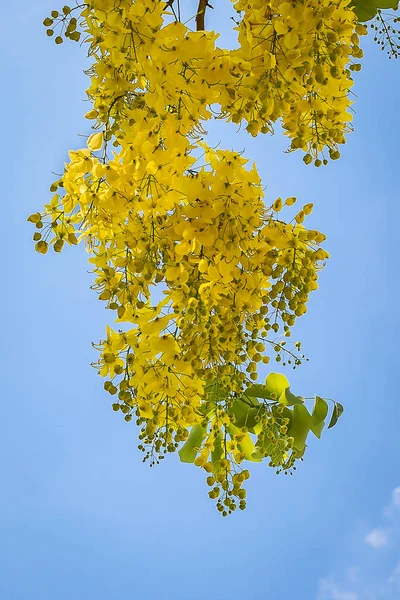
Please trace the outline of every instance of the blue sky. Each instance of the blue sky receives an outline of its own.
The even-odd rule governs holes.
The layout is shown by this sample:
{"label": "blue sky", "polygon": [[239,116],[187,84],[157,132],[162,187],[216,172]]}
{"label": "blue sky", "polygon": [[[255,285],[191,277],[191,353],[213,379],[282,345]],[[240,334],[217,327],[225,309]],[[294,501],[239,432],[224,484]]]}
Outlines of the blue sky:
{"label": "blue sky", "polygon": [[[339,425],[311,444],[294,477],[276,476],[268,467],[256,464],[248,488],[248,510],[223,520],[207,497],[203,473],[172,456],[155,470],[140,462],[135,427],[111,411],[111,402],[90,362],[96,357],[90,343],[102,337],[109,315],[89,287],[91,281],[83,248],[68,248],[61,254],[36,255],[26,217],[48,200],[52,172],[60,172],[69,148],[81,147],[78,133],[87,135],[84,65],[84,50],[72,43],[57,47],[47,39],[41,21],[56,5],[46,0],[1,3],[2,35],[0,39],[3,216],[1,237],[3,293],[0,298],[2,321],[2,416],[0,427],[2,489],[0,497],[0,598],[7,600],[62,600],[94,598],[98,600],[242,600],[394,600],[400,597],[400,488],[398,426],[400,411],[397,389],[398,315],[398,135],[399,64],[387,60],[371,40],[365,41],[364,70],[356,76],[355,133],[349,138],[341,160],[320,170],[303,165],[300,154],[284,155],[286,143],[282,136],[251,138],[233,128],[209,128],[211,141],[221,141],[221,147],[245,148],[247,156],[256,161],[267,188],[267,199],[296,195],[301,202],[316,202],[310,225],[325,232],[332,258],[321,277],[319,290],[311,297],[308,313],[299,321],[296,333],[311,361],[289,375],[294,391],[306,395],[318,394],[340,400],[346,409]],[[227,27],[222,6],[214,12],[215,27]]]}

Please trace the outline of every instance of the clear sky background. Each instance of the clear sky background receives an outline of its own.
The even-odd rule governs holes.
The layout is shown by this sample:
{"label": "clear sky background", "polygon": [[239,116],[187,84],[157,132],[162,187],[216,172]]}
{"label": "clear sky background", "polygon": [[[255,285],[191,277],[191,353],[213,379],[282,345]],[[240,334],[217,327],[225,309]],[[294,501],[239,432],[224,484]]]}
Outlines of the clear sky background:
{"label": "clear sky background", "polygon": [[[244,600],[395,600],[400,598],[400,510],[398,356],[399,239],[398,110],[400,64],[386,59],[371,40],[364,41],[365,56],[363,72],[356,74],[355,133],[351,135],[339,161],[319,170],[303,165],[300,154],[283,154],[286,144],[282,136],[251,138],[233,128],[209,128],[211,141],[221,141],[221,147],[245,148],[247,156],[256,161],[267,188],[267,200],[294,195],[302,202],[316,202],[310,225],[325,232],[332,258],[320,278],[320,290],[312,295],[308,312],[299,322],[294,336],[300,338],[310,362],[289,375],[294,391],[306,395],[318,394],[339,400],[346,407],[341,422],[318,441],[312,439],[304,461],[293,477],[276,476],[267,466],[254,464],[248,487],[248,509],[223,520],[208,497],[203,472],[172,456],[156,469],[142,464],[137,445],[137,429],[111,410],[111,399],[90,363],[96,356],[90,342],[101,339],[110,314],[89,288],[91,281],[84,248],[66,248],[61,256],[51,252],[44,257],[34,252],[28,216],[50,198],[48,187],[67,159],[67,150],[84,144],[77,134],[89,135],[85,99],[84,48],[72,43],[57,47],[47,38],[41,22],[55,6],[52,0],[22,1],[0,3],[2,33],[0,38],[2,230],[0,238],[2,293],[0,297],[2,361],[0,443],[0,599],[5,600]],[[222,17],[227,0],[211,16],[216,29],[231,27]]]}

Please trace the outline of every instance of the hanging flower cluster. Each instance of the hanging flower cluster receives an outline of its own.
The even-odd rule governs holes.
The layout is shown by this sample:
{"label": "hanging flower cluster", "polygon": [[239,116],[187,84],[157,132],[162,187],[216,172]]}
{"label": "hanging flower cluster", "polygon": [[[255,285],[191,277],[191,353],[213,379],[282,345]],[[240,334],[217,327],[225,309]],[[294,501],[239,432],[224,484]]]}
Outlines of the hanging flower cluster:
{"label": "hanging flower cluster", "polygon": [[[250,474],[240,466],[242,461],[268,458],[271,466],[288,471],[302,455],[309,430],[319,437],[328,411],[326,402],[317,396],[312,414],[304,407],[304,399],[291,393],[285,376],[271,374],[264,385],[256,384],[259,364],[268,364],[271,354],[295,366],[302,360],[299,344],[292,350],[285,344],[297,317],[305,313],[309,293],[317,288],[317,273],[329,255],[320,247],[325,235],[305,228],[303,222],[313,207],[307,203],[288,224],[281,217],[282,207],[294,204],[295,198],[277,199],[269,208],[263,202],[263,191],[256,168],[237,152],[210,148],[204,140],[204,122],[216,116],[245,126],[252,135],[271,131],[274,122],[281,120],[292,150],[303,149],[305,162],[318,165],[339,157],[338,147],[350,130],[351,72],[360,68],[359,34],[365,34],[347,0],[304,0],[300,2],[241,0],[233,4],[239,14],[237,50],[217,48],[215,31],[193,31],[170,15],[173,1],[147,0],[92,0],[80,6],[54,11],[44,22],[51,37],[57,28],[56,44],[66,38],[87,42],[92,63],[87,73],[91,81],[87,93],[92,106],[86,117],[94,122],[94,132],[83,149],[71,151],[62,176],[50,187],[55,195],[43,211],[28,217],[38,228],[34,236],[37,251],[44,254],[52,244],[55,251],[84,239],[95,276],[94,288],[122,327],[116,331],[107,326],[106,340],[97,345],[100,357],[96,364],[107,391],[116,398],[112,407],[140,425],[140,447],[153,464],[181,446],[180,457],[207,470],[210,494],[223,516],[246,504],[242,484]],[[335,404],[331,424],[340,416],[341,406]]]}
{"label": "hanging flower cluster", "polygon": [[259,132],[272,132],[272,124],[280,118],[286,135],[291,139],[290,150],[302,149],[306,153],[303,159],[306,164],[313,162],[317,166],[327,162],[324,151],[334,160],[340,157],[339,145],[345,143],[345,135],[351,131],[351,101],[349,95],[352,84],[351,72],[360,70],[361,65],[358,61],[363,55],[359,45],[359,36],[366,33],[365,26],[357,23],[356,17],[347,0],[332,2],[328,0],[319,1],[307,0],[300,2],[273,2],[240,0],[233,6],[243,15],[238,27],[240,49],[227,54],[227,61],[235,64],[230,70],[233,77],[223,96],[223,114],[237,124],[246,119],[248,131],[255,137]]}

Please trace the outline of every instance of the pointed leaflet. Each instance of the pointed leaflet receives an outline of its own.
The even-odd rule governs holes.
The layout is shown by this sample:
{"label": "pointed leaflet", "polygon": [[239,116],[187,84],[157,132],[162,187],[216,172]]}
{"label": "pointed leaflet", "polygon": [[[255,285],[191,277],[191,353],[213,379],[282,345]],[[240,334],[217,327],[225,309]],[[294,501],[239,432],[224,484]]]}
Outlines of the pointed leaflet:
{"label": "pointed leaflet", "polygon": [[304,405],[295,405],[292,412],[292,421],[288,430],[288,435],[294,438],[294,448],[299,451],[303,451],[305,447],[305,443],[312,424],[312,418],[307,409]]}
{"label": "pointed leaflet", "polygon": [[316,395],[312,415],[312,425],[311,430],[318,439],[320,439],[323,428],[325,424],[325,419],[328,413],[328,403],[322,398]]}
{"label": "pointed leaflet", "polygon": [[289,406],[293,406],[297,404],[303,404],[304,400],[304,398],[303,397],[294,395],[290,390],[288,386],[281,394],[279,398],[279,402],[284,405]]}
{"label": "pointed leaflet", "polygon": [[342,414],[344,410],[343,406],[338,402],[334,402],[334,406],[330,422],[328,426],[328,429],[333,427],[337,422],[339,418]]}
{"label": "pointed leaflet", "polygon": [[193,463],[199,451],[199,448],[204,438],[206,433],[206,429],[200,425],[196,425],[191,428],[191,430],[187,439],[178,453],[182,462]]}

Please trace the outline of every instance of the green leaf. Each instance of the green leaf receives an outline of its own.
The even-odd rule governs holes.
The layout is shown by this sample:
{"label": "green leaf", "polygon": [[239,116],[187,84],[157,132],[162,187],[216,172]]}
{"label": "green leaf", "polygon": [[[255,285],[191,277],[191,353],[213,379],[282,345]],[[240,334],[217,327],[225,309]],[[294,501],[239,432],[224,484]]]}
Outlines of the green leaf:
{"label": "green leaf", "polygon": [[266,386],[272,394],[274,394],[277,400],[285,390],[290,387],[289,381],[287,379],[284,375],[276,373],[270,373],[266,379]]}
{"label": "green leaf", "polygon": [[276,373],[271,373],[267,376],[265,385],[261,384],[255,384],[248,387],[245,391],[246,396],[266,399],[271,400],[278,400],[283,392],[290,387],[289,381],[287,379],[284,375]]}
{"label": "green leaf", "polygon": [[307,409],[303,404],[299,405],[295,405],[292,412],[292,420],[288,431],[288,435],[294,438],[294,448],[300,452],[304,450],[307,437],[311,427],[312,427],[312,418]]}
{"label": "green leaf", "polygon": [[191,428],[191,430],[187,439],[178,453],[181,461],[188,463],[193,463],[195,459],[206,433],[206,428],[200,425],[196,425]]}
{"label": "green leaf", "polygon": [[[293,409],[290,409],[286,407],[284,407],[282,413],[281,411],[280,416],[284,418],[289,420],[289,428],[292,421],[293,415]],[[280,413],[277,411],[275,413],[274,407],[272,411],[274,415],[275,416]]]}
{"label": "green leaf", "polygon": [[[238,443],[238,451],[246,453],[246,460],[253,462],[261,462],[261,459],[252,456],[255,451],[255,446],[253,441],[249,433],[245,433],[242,441]],[[232,438],[236,434],[241,433],[239,429],[233,425],[229,425],[228,428],[229,433]]]}
{"label": "green leaf", "polygon": [[227,394],[226,393],[222,388],[218,381],[210,381],[207,385],[204,390],[207,394],[207,401],[211,402],[215,402],[222,399],[222,397]]}
{"label": "green leaf", "polygon": [[359,21],[362,22],[368,21],[374,18],[379,8],[380,9],[384,10],[389,9],[397,10],[399,5],[398,0],[353,0],[351,5],[355,12]]}
{"label": "green leaf", "polygon": [[201,413],[208,419],[214,414],[216,408],[216,404],[218,401],[223,399],[223,397],[227,395],[226,389],[225,391],[217,380],[212,380],[206,385],[204,389],[205,393],[203,400],[205,400],[200,409]]}
{"label": "green leaf", "polygon": [[293,453],[296,459],[299,459],[303,457],[305,453],[306,447],[305,445],[304,448],[301,450],[299,450],[295,448],[293,448]]}
{"label": "green leaf", "polygon": [[252,446],[252,450],[250,447],[250,443],[246,444],[241,451],[245,452],[246,454],[246,459],[250,462],[262,462],[262,457],[258,451],[256,449],[252,440],[250,439],[251,444]]}
{"label": "green leaf", "polygon": [[220,461],[223,455],[222,440],[223,440],[221,431],[219,431],[214,441],[214,449],[211,454],[211,462],[215,465]]}
{"label": "green leaf", "polygon": [[215,404],[210,402],[207,402],[203,403],[199,409],[199,410],[204,417],[209,419],[213,414],[215,411]]}
{"label": "green leaf", "polygon": [[398,0],[378,0],[377,5],[379,9],[384,9],[382,10],[388,9],[392,9],[397,10],[399,4]]}
{"label": "green leaf", "polygon": [[262,430],[263,429],[263,425],[261,420],[255,424],[252,428],[248,428],[250,432],[258,435]]}
{"label": "green leaf", "polygon": [[255,384],[251,386],[250,386],[245,390],[244,395],[250,398],[256,398],[271,399],[271,393],[267,386],[262,384]]}
{"label": "green leaf", "polygon": [[344,410],[343,406],[338,402],[334,402],[334,406],[330,422],[328,426],[328,429],[334,427],[334,426],[337,422],[339,418],[342,414]]}
{"label": "green leaf", "polygon": [[249,433],[246,433],[244,439],[238,444],[238,448],[240,452],[244,452],[246,455],[246,460],[253,462],[261,462],[261,459],[254,455],[255,451],[255,446],[253,441]]}
{"label": "green leaf", "polygon": [[239,428],[243,427],[247,427],[249,429],[253,429],[258,423],[259,419],[257,418],[263,407],[258,403],[251,406],[243,400],[237,399],[233,402],[231,410],[235,418],[234,425]]}
{"label": "green leaf", "polygon": [[262,462],[263,458],[265,458],[265,456],[260,452],[261,451],[257,448],[256,447],[251,456],[251,459],[248,460],[251,460],[253,462]]}
{"label": "green leaf", "polygon": [[284,405],[289,406],[293,406],[297,404],[302,404],[304,403],[304,399],[303,397],[294,395],[290,390],[290,387],[287,387],[281,394],[279,398],[279,402]]}
{"label": "green leaf", "polygon": [[328,403],[322,398],[316,395],[312,415],[312,419],[313,423],[311,429],[311,430],[318,439],[320,439],[323,428],[325,424],[325,419],[328,413]]}

